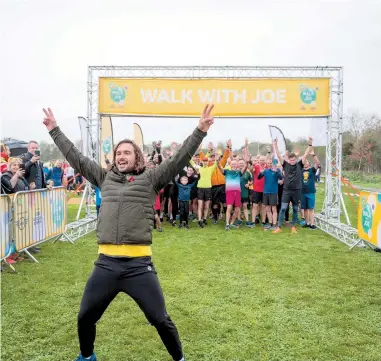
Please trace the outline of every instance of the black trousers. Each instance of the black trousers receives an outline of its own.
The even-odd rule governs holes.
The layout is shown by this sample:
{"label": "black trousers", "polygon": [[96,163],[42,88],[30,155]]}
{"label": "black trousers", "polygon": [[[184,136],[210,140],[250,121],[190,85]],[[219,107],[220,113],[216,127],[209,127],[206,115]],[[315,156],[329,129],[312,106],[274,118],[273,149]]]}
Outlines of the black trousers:
{"label": "black trousers", "polygon": [[179,201],[180,222],[181,225],[184,221],[187,225],[188,224],[189,212],[189,201]]}
{"label": "black trousers", "polygon": [[173,184],[169,192],[169,196],[171,200],[172,206],[172,218],[175,222],[178,212],[178,188],[176,184]]}
{"label": "black trousers", "polygon": [[109,257],[101,254],[95,263],[95,267],[86,285],[78,316],[78,332],[81,354],[85,357],[92,356],[96,334],[96,324],[103,314],[111,302],[119,292],[124,292],[134,299],[144,313],[147,319],[157,330],[160,337],[169,353],[175,361],[179,361],[183,356],[182,347],[176,327],[170,318],[166,311],[164,297],[157,276],[155,269],[150,257],[124,258],[119,258]]}
{"label": "black trousers", "polygon": [[[279,220],[279,218],[281,207],[283,192],[283,185],[279,185],[278,188],[278,201],[277,206],[278,218]],[[285,221],[289,222],[289,207],[287,207],[285,214]]]}

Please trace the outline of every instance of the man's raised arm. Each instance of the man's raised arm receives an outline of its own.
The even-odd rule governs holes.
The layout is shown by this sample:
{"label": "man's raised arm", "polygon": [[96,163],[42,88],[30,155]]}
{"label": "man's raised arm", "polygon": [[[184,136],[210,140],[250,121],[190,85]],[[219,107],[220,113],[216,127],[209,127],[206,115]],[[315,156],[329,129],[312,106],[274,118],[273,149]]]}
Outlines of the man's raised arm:
{"label": "man's raised arm", "polygon": [[182,146],[172,158],[165,161],[156,168],[149,171],[149,178],[154,187],[157,192],[167,184],[177,174],[188,164],[192,157],[199,147],[207,133],[210,127],[214,123],[214,119],[211,113],[214,105],[206,105],[200,118],[198,126],[188,138],[184,141]]}
{"label": "man's raised arm", "polygon": [[303,165],[304,165],[309,154],[312,148],[312,139],[310,136],[308,140],[309,144],[305,152],[302,157],[302,161]]}
{"label": "man's raised arm", "polygon": [[273,140],[273,142],[275,150],[276,153],[279,161],[282,166],[284,162],[284,160],[279,150],[278,145],[278,140],[277,138]]}
{"label": "man's raised arm", "polygon": [[52,111],[49,107],[47,110],[43,109],[45,116],[43,122],[47,128],[53,140],[63,155],[74,169],[78,170],[81,175],[86,178],[89,182],[98,187],[102,184],[106,174],[106,171],[98,164],[82,154],[64,134],[57,125],[57,123]]}

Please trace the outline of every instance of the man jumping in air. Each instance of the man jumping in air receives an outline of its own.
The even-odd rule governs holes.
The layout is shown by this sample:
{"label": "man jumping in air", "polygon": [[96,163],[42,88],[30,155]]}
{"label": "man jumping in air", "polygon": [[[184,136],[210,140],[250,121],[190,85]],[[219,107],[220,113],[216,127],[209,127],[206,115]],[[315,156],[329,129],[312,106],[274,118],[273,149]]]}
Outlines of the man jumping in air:
{"label": "man jumping in air", "polygon": [[[159,191],[185,167],[198,148],[214,121],[211,113],[213,106],[206,105],[197,127],[174,156],[152,169],[145,169],[143,152],[132,140],[122,140],[115,148],[112,168],[108,171],[82,154],[60,129],[50,108],[44,109],[45,117],[43,122],[61,152],[71,165],[95,186],[100,188],[102,193],[102,202],[96,231],[99,245],[99,257],[85,288],[78,317],[78,334],[81,353],[75,361],[96,361],[96,356],[93,350],[96,333],[96,325],[109,305],[119,292],[124,292],[134,299],[144,313],[150,324],[155,327],[169,353],[174,361],[185,361],[178,332],[166,310],[163,294],[151,258],[152,252],[151,248],[154,219],[153,205]],[[113,337],[118,337],[117,331]]]}

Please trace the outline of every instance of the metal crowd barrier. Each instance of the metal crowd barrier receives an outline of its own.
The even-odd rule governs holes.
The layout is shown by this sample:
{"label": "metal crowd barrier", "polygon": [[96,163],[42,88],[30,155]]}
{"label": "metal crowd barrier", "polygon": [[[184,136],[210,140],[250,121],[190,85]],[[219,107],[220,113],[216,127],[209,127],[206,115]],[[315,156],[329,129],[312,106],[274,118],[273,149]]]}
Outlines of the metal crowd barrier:
{"label": "metal crowd barrier", "polygon": [[0,259],[1,261],[10,255],[12,251],[12,202],[11,198],[7,195],[0,195]]}
{"label": "metal crowd barrier", "polygon": [[16,193],[13,197],[13,239],[17,252],[24,252],[36,262],[38,262],[28,250],[37,245],[56,237],[60,237],[65,231],[67,223],[67,214],[68,210],[67,201],[67,193],[65,187],[58,187],[51,190],[46,189],[20,192]]}

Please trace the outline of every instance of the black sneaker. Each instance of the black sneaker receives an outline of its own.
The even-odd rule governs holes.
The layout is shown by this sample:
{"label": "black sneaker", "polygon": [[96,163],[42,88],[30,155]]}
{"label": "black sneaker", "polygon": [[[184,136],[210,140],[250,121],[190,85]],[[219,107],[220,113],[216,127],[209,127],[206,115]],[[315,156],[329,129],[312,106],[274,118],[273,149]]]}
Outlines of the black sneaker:
{"label": "black sneaker", "polygon": [[218,222],[217,220],[213,220],[213,224],[215,225],[219,223]]}
{"label": "black sneaker", "polygon": [[183,228],[183,224],[182,226],[181,222],[178,226],[179,229]]}
{"label": "black sneaker", "polygon": [[189,229],[189,225],[187,223],[186,225],[185,223],[184,228]]}
{"label": "black sneaker", "polygon": [[207,225],[207,223],[206,219],[203,219],[203,224],[206,225]]}
{"label": "black sneaker", "polygon": [[315,230],[318,228],[314,225],[310,225],[310,227],[309,225],[310,229]]}
{"label": "black sneaker", "polygon": [[176,221],[172,221],[171,223],[174,228],[176,225]]}
{"label": "black sneaker", "polygon": [[304,228],[310,228],[310,225],[306,224],[305,224],[301,227]]}
{"label": "black sneaker", "polygon": [[200,228],[204,228],[204,224],[202,220],[200,221],[198,221],[199,226]]}

